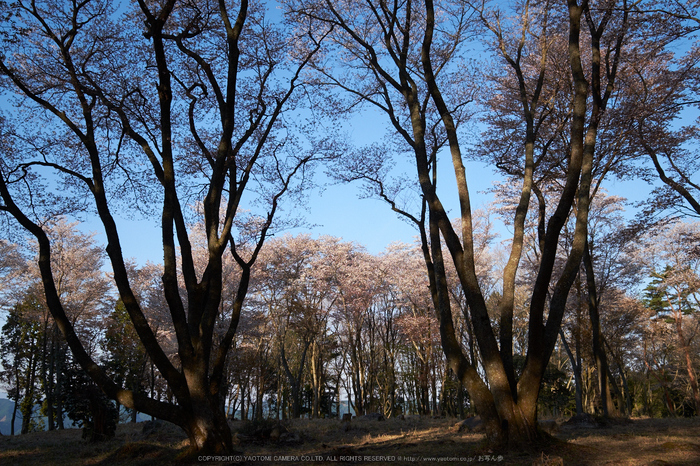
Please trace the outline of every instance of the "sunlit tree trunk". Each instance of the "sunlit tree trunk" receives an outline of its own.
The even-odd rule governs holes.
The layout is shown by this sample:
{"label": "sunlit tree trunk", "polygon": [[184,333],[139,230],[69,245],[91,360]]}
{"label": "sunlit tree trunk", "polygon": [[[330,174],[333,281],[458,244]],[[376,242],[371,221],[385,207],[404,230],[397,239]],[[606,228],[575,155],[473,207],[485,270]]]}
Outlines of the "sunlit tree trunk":
{"label": "sunlit tree trunk", "polygon": [[313,399],[312,418],[320,418],[320,409],[322,390],[323,376],[320,349],[318,344],[315,339],[312,344],[311,367],[311,371],[313,390]]}

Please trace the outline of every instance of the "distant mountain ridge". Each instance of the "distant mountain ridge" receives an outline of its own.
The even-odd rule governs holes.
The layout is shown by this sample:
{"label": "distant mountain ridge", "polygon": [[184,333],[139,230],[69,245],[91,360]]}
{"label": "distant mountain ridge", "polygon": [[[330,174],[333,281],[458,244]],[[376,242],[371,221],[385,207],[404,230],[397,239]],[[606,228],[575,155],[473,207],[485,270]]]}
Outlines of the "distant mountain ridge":
{"label": "distant mountain ridge", "polygon": [[[12,413],[14,405],[13,401],[6,399],[0,399],[0,432],[3,435],[10,435],[11,431],[11,425]],[[21,422],[22,418],[20,413],[18,411],[17,417],[15,421],[15,433],[19,432],[21,428]]]}

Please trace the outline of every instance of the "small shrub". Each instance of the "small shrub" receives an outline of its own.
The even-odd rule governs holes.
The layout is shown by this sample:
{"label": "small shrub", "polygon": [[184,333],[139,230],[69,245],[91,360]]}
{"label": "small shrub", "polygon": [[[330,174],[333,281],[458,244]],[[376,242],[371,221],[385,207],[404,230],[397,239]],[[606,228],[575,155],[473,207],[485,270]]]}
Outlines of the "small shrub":
{"label": "small shrub", "polygon": [[278,424],[279,421],[272,419],[264,419],[260,420],[256,420],[246,421],[241,427],[238,434],[259,438],[269,438],[272,431]]}
{"label": "small shrub", "polygon": [[73,368],[67,372],[70,391],[66,390],[65,404],[67,414],[74,424],[83,429],[82,438],[92,442],[105,440],[114,437],[119,416],[116,408],[112,401],[90,380],[86,373],[79,368]]}

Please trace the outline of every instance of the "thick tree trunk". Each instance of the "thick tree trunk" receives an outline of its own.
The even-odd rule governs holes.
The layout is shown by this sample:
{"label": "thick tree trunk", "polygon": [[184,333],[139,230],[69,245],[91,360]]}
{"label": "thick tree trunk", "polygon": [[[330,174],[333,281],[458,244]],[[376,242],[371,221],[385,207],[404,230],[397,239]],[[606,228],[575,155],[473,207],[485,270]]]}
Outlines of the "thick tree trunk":
{"label": "thick tree trunk", "polygon": [[225,412],[217,408],[219,403],[214,403],[214,407],[210,402],[192,402],[192,410],[186,414],[181,426],[185,431],[188,436],[190,443],[190,448],[200,454],[224,454],[233,451],[233,446],[231,432],[227,422]]}
{"label": "thick tree trunk", "polygon": [[[521,397],[518,403],[501,401],[497,404],[493,395],[482,381],[478,379],[478,375],[473,368],[467,368],[462,375],[461,379],[469,394],[476,408],[477,413],[482,419],[484,423],[487,441],[492,447],[501,448],[517,448],[532,444],[540,435],[537,429],[537,395],[530,397],[525,396]],[[524,393],[539,391],[539,387],[518,387]]]}

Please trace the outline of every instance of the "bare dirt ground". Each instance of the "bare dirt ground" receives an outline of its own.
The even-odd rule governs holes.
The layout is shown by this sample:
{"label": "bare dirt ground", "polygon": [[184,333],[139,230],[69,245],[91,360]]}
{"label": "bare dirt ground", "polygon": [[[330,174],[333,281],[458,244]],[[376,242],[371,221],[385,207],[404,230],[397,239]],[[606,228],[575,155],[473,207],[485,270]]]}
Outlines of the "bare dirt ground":
{"label": "bare dirt ground", "polygon": [[602,427],[549,425],[554,434],[552,441],[535,444],[522,451],[489,451],[484,446],[482,433],[458,432],[454,426],[458,420],[408,417],[404,420],[394,419],[380,421],[354,418],[348,425],[336,420],[299,420],[285,424],[286,429],[272,431],[240,422],[232,422],[237,452],[229,458],[198,458],[184,455],[189,443],[178,428],[166,425],[147,435],[143,433],[143,424],[120,424],[116,437],[108,441],[92,444],[81,439],[81,430],[73,429],[61,431],[32,433],[22,436],[0,436],[0,465],[57,465],[76,466],[99,465],[234,464],[258,465],[279,464],[300,465],[358,464],[395,465],[417,464],[546,465],[664,465],[691,466],[700,465],[700,419],[635,419],[624,422],[614,422]]}

